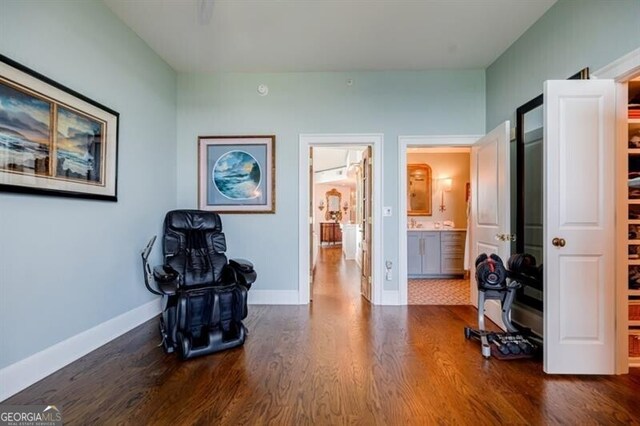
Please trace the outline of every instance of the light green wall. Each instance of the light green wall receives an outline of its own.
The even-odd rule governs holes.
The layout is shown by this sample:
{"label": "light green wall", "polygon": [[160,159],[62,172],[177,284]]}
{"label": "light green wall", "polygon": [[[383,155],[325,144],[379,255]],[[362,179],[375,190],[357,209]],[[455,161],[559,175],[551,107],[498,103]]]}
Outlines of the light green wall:
{"label": "light green wall", "polygon": [[[235,135],[276,134],[277,213],[273,215],[223,215],[230,256],[244,256],[255,262],[259,277],[254,289],[295,290],[298,285],[298,146],[300,133],[384,133],[383,168],[383,204],[393,208],[393,216],[384,218],[383,242],[384,258],[394,262],[393,281],[385,282],[385,289],[397,289],[398,216],[397,141],[398,135],[446,135],[483,134],[485,118],[484,70],[461,71],[318,73],[244,74],[179,74],[178,79],[178,119],[177,182],[178,207],[193,208],[197,206],[197,136],[202,135]],[[259,83],[268,84],[270,91],[267,97],[258,96],[256,89]],[[354,85],[348,88],[346,80],[354,78]]]}
{"label": "light green wall", "polygon": [[591,71],[595,71],[640,46],[640,0],[560,0],[486,70],[487,129],[490,130],[506,119],[514,119],[516,108],[543,92],[543,81],[550,79],[564,79],[585,67],[590,67]]}
{"label": "light green wall", "polygon": [[139,253],[150,236],[160,232],[164,212],[175,206],[176,73],[152,51],[100,1],[22,1],[0,0],[0,53],[37,71],[120,113],[118,187],[118,203],[0,193],[0,368],[8,365],[150,301],[152,297],[143,285]]}

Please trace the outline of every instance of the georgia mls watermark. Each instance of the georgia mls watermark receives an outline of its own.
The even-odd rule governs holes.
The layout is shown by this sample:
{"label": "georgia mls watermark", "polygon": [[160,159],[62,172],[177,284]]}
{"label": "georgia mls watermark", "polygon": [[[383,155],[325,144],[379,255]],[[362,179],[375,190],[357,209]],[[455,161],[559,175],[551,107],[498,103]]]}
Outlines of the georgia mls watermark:
{"label": "georgia mls watermark", "polygon": [[63,426],[63,421],[61,409],[54,405],[0,405],[0,426]]}

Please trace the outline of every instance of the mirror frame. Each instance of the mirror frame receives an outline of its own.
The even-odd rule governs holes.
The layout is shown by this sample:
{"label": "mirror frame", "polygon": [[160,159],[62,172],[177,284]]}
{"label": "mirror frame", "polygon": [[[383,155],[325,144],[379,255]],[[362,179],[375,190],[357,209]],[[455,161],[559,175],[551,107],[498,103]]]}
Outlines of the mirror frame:
{"label": "mirror frame", "polygon": [[[432,191],[432,169],[428,164],[424,163],[407,164],[407,201],[408,199],[407,212],[407,216],[432,216],[432,200],[433,196]],[[410,208],[411,202],[410,186],[411,172],[415,170],[425,170],[427,176],[425,180],[427,199],[427,208],[423,210],[413,210]]]}
{"label": "mirror frame", "polygon": [[[342,203],[342,198],[341,200],[342,195],[336,188],[332,188],[332,189],[326,192],[325,195],[326,201],[326,205],[325,220],[334,220],[332,217],[332,213],[335,217],[335,221],[340,222],[342,219],[342,213],[341,209]],[[329,198],[337,195],[338,199],[338,211],[331,211],[329,207],[330,205]]]}
{"label": "mirror frame", "polygon": [[[542,94],[532,99],[516,109],[516,237],[516,253],[524,253],[524,210],[525,203],[524,195],[525,175],[524,177],[525,149],[524,118],[525,114],[538,107],[542,106],[544,102],[544,96]],[[576,80],[589,79],[589,68],[587,67],[568,78],[568,80]]]}
{"label": "mirror frame", "polygon": [[[516,238],[516,253],[524,253],[525,240],[524,235],[525,226],[524,219],[525,204],[524,193],[525,180],[524,165],[526,160],[525,155],[525,137],[524,128],[525,114],[544,104],[544,95],[541,94],[516,109]],[[537,299],[531,297],[524,293],[524,287],[517,290],[516,301],[527,305],[541,311],[543,310],[543,302]],[[570,80],[576,80],[589,79],[589,68],[587,67],[567,79]],[[536,259],[541,265],[544,259]]]}

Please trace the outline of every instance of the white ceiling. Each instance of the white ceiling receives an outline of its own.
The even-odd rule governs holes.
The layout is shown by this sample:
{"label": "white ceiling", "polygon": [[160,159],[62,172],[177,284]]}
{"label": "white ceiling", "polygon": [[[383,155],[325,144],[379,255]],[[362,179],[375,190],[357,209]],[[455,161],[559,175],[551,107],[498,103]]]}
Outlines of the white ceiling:
{"label": "white ceiling", "polygon": [[313,152],[313,168],[314,172],[329,170],[347,166],[348,155],[350,151],[354,152],[356,151],[361,152],[366,148],[359,146],[342,146],[340,147],[314,147]]}
{"label": "white ceiling", "polygon": [[248,72],[407,70],[486,68],[554,4],[555,0],[103,0],[109,7],[177,72],[235,71]]}

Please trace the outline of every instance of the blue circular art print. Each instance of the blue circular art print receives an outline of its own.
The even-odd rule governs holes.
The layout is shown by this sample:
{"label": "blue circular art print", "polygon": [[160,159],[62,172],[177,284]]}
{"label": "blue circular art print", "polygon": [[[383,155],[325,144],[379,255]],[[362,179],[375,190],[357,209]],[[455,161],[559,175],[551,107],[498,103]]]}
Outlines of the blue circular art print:
{"label": "blue circular art print", "polygon": [[220,193],[227,198],[235,200],[244,200],[256,198],[261,195],[258,189],[260,185],[262,173],[257,160],[250,154],[244,151],[235,150],[223,154],[216,162],[213,168],[212,175],[212,181]]}

